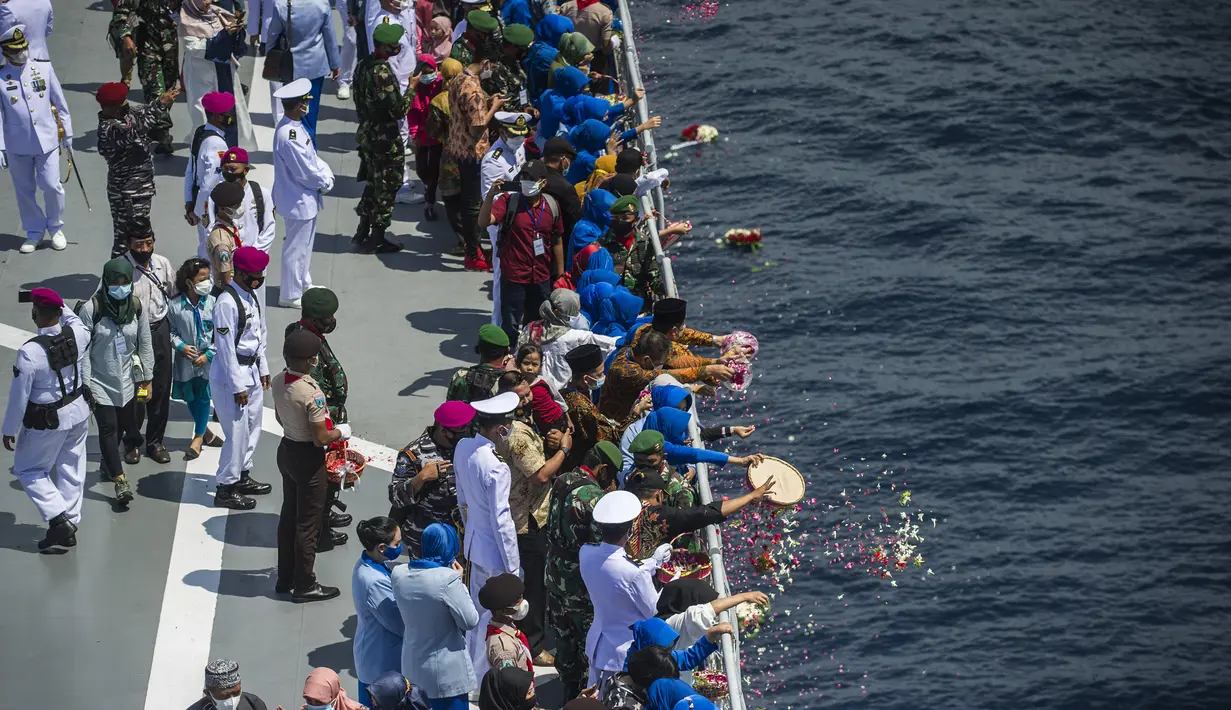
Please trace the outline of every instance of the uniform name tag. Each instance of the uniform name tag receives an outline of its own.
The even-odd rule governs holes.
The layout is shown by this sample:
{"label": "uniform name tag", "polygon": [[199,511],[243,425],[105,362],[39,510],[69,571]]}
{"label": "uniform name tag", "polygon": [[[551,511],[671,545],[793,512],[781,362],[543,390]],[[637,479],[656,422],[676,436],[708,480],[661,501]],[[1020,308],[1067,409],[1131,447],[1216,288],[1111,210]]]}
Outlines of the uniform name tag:
{"label": "uniform name tag", "polygon": [[128,355],[128,349],[125,337],[122,332],[117,334],[115,341],[116,346],[116,350],[121,360],[122,361]]}
{"label": "uniform name tag", "polygon": [[527,90],[524,87],[519,93],[519,99],[520,105],[524,106],[529,103]]}

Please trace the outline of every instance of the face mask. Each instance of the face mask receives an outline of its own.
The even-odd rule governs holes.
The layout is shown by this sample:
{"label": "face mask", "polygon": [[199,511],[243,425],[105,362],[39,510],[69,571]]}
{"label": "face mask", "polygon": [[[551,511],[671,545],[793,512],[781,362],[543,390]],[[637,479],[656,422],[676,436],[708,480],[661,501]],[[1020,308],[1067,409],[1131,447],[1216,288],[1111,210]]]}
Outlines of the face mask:
{"label": "face mask", "polygon": [[217,710],[235,710],[237,709],[242,696],[240,694],[233,697],[222,699],[211,698]]}
{"label": "face mask", "polygon": [[504,139],[507,144],[514,148],[522,147],[526,141],[526,136],[505,136]]}
{"label": "face mask", "polygon": [[605,381],[605,376],[601,376],[594,381],[591,385],[591,389],[599,389],[604,385]]}
{"label": "face mask", "polygon": [[130,250],[130,253],[135,261],[142,264],[145,264],[149,262],[152,256],[152,251],[136,251]]}
{"label": "face mask", "polygon": [[18,65],[23,65],[27,63],[28,59],[28,50],[22,50],[13,54],[5,54],[11,64]]}
{"label": "face mask", "polygon": [[125,285],[112,285],[108,286],[108,295],[115,300],[125,300],[131,295],[132,289],[132,284],[127,284]]}
{"label": "face mask", "polygon": [[515,620],[522,620],[527,616],[530,610],[530,606],[527,600],[523,599],[516,608],[516,609],[511,618]]}
{"label": "face mask", "polygon": [[265,280],[264,275],[259,277],[251,277],[247,284],[248,288],[250,292],[254,292],[258,289],[264,284]]}
{"label": "face mask", "polygon": [[506,441],[511,434],[511,428],[503,426],[497,429],[497,434],[500,440],[501,441]]}
{"label": "face mask", "polygon": [[613,234],[622,237],[629,235],[633,230],[635,226],[635,223],[618,220],[613,220],[610,228]]}
{"label": "face mask", "polygon": [[403,544],[399,543],[396,547],[391,547],[387,546],[382,552],[382,555],[388,560],[395,560],[399,558],[403,551]]}
{"label": "face mask", "polygon": [[331,333],[337,328],[337,323],[336,318],[330,318],[329,320],[320,324],[320,329],[323,334]]}
{"label": "face mask", "polygon": [[309,362],[309,370],[314,369],[319,366],[320,362],[319,357],[313,357]]}
{"label": "face mask", "polygon": [[323,705],[315,705],[308,703],[304,704],[304,710],[332,710],[332,703],[327,704]]}
{"label": "face mask", "polygon": [[241,180],[244,178],[244,174],[241,172],[224,172],[223,175],[224,180],[231,182],[236,182]]}
{"label": "face mask", "polygon": [[492,69],[485,69],[481,71],[480,76],[481,80],[486,80],[490,79],[493,73]]}
{"label": "face mask", "polygon": [[520,180],[520,190],[521,194],[527,197],[534,197],[540,195],[541,191],[541,186],[537,180]]}
{"label": "face mask", "polygon": [[246,213],[246,209],[242,206],[231,209],[231,217],[232,221],[237,222],[243,219]]}
{"label": "face mask", "polygon": [[420,78],[420,84],[425,85],[429,85],[433,83],[437,80],[437,74],[433,73],[428,74],[422,74]]}
{"label": "face mask", "polygon": [[206,279],[206,280],[194,283],[193,287],[196,294],[203,297],[209,295],[212,291],[214,285],[212,279]]}

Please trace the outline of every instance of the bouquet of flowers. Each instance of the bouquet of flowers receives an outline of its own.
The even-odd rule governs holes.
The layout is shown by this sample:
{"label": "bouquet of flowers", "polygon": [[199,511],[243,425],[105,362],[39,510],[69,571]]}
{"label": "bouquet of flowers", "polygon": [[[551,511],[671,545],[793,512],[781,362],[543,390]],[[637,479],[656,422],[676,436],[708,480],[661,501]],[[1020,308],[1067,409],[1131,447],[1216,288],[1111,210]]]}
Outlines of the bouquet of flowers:
{"label": "bouquet of flowers", "polygon": [[710,125],[698,124],[693,124],[683,130],[680,137],[685,141],[690,141],[700,143],[712,143],[720,136],[719,131],[714,127]]}
{"label": "bouquet of flowers", "polygon": [[727,698],[729,694],[728,680],[725,674],[719,671],[704,669],[693,672],[693,688],[701,695],[711,700],[719,700]]}
{"label": "bouquet of flowers", "polygon": [[726,232],[718,242],[720,246],[731,248],[738,248],[748,250],[755,254],[762,245],[762,241],[763,237],[760,229],[731,229]]}
{"label": "bouquet of flowers", "polygon": [[770,604],[760,605],[749,603],[744,603],[737,606],[736,616],[740,626],[742,638],[749,639],[754,637],[761,631],[761,626],[770,613]]}

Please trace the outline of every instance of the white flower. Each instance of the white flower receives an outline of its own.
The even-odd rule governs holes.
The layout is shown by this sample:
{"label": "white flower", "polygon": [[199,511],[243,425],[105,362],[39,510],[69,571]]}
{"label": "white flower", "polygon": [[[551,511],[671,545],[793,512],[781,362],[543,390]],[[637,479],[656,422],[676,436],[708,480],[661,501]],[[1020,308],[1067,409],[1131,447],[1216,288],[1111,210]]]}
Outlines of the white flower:
{"label": "white flower", "polygon": [[709,143],[713,142],[719,137],[719,133],[717,129],[710,125],[700,125],[696,131],[697,140],[704,143]]}

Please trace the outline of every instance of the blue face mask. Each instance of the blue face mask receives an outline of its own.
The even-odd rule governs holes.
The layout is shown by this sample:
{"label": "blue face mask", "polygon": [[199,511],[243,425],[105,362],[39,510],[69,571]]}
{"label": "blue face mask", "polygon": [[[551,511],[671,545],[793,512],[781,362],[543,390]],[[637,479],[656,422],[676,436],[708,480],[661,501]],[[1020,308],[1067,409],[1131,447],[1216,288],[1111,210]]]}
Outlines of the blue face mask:
{"label": "blue face mask", "polygon": [[333,704],[318,705],[308,704],[304,704],[304,710],[331,710]]}
{"label": "blue face mask", "polygon": [[115,300],[123,300],[128,298],[132,292],[132,284],[126,284],[124,285],[112,285],[108,286],[108,293],[111,298]]}
{"label": "blue face mask", "polygon": [[395,547],[386,546],[382,553],[387,560],[396,560],[402,555],[404,544],[400,543]]}

